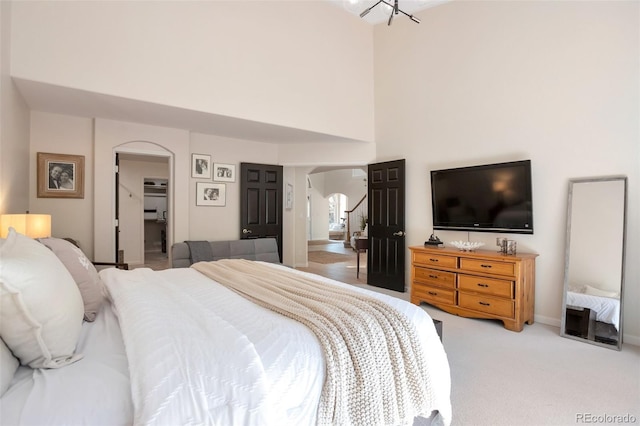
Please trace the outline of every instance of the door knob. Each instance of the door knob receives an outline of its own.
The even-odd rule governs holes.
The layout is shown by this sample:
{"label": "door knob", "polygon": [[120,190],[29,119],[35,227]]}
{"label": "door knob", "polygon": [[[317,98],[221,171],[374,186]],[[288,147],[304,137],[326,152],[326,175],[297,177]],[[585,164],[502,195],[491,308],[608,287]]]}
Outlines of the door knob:
{"label": "door knob", "polygon": [[406,235],[404,231],[398,231],[392,234],[395,236],[404,236]]}
{"label": "door knob", "polygon": [[245,229],[242,230],[242,233],[245,234],[251,234],[252,232],[252,231],[245,228]]}

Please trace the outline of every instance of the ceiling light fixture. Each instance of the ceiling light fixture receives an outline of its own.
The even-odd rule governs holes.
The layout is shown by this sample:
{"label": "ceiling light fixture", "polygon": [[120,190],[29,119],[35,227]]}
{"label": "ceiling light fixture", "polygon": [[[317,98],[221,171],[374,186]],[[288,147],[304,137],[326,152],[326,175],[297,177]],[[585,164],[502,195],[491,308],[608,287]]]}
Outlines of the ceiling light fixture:
{"label": "ceiling light fixture", "polygon": [[374,4],[370,7],[364,10],[360,15],[361,18],[363,18],[374,8],[379,4],[382,3],[390,7],[391,8],[391,12],[390,16],[388,20],[389,27],[392,23],[394,15],[401,13],[405,15],[410,18],[413,22],[420,23],[420,20],[414,16],[403,11],[399,9],[398,0],[394,0],[393,4],[384,0],[380,0]]}

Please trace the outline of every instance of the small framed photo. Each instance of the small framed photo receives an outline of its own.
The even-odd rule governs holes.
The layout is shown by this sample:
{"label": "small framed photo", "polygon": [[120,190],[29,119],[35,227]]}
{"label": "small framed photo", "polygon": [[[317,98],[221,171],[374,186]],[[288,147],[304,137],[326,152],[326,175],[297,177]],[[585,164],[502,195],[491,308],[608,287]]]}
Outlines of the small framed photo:
{"label": "small framed photo", "polygon": [[84,198],[84,166],[85,156],[60,154],[37,152],[37,198]]}
{"label": "small framed photo", "polygon": [[231,182],[235,182],[236,178],[235,173],[235,165],[230,164],[214,163],[213,179],[214,181]]}
{"label": "small framed photo", "polygon": [[211,156],[202,154],[192,154],[192,165],[191,178],[198,178],[211,179]]}
{"label": "small framed photo", "polygon": [[222,184],[205,182],[196,182],[196,206],[226,206],[226,185]]}
{"label": "small framed photo", "polygon": [[285,208],[288,210],[293,208],[293,185],[289,183],[286,184],[285,199]]}

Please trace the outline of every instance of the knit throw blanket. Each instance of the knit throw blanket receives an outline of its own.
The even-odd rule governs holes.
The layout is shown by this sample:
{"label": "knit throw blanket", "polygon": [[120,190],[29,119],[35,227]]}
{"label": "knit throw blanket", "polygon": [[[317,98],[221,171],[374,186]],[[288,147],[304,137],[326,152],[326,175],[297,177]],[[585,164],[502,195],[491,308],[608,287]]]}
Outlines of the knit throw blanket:
{"label": "knit throw blanket", "polygon": [[415,416],[421,415],[427,417],[431,414],[432,400],[429,389],[430,379],[425,369],[423,350],[416,336],[415,328],[403,314],[381,301],[363,294],[319,281],[301,274],[242,259],[226,259],[213,262],[201,262],[191,266],[195,269],[257,304],[303,323],[315,333],[323,349],[326,362],[326,376],[318,408],[317,425],[388,425],[411,424]]}

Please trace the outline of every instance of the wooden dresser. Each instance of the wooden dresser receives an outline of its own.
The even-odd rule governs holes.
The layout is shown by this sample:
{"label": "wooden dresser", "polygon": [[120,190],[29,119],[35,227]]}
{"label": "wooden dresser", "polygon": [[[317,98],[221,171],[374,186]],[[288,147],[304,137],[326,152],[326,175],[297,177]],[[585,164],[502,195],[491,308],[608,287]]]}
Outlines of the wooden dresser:
{"label": "wooden dresser", "polygon": [[535,274],[535,259],[538,255],[525,253],[512,256],[490,251],[463,252],[457,249],[411,246],[411,302],[418,305],[423,301],[450,313],[469,318],[489,318],[503,321],[505,328],[514,331],[522,331],[524,323],[534,324]]}

